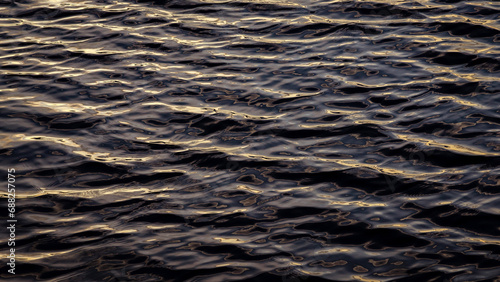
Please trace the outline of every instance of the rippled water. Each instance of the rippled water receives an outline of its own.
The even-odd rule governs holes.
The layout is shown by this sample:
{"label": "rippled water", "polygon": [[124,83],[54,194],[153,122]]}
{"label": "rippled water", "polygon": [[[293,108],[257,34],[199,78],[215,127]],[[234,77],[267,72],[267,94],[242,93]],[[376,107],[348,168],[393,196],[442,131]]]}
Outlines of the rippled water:
{"label": "rippled water", "polygon": [[[500,2],[447,0],[389,1],[242,1],[204,0],[182,1],[0,1],[0,99],[2,171],[15,167],[17,208],[16,275],[10,275],[3,259],[0,277],[18,281],[237,281],[491,281],[500,275],[500,141],[500,65]],[[7,232],[2,235],[2,254],[7,253]],[[2,188],[2,207],[6,207],[6,188]]]}

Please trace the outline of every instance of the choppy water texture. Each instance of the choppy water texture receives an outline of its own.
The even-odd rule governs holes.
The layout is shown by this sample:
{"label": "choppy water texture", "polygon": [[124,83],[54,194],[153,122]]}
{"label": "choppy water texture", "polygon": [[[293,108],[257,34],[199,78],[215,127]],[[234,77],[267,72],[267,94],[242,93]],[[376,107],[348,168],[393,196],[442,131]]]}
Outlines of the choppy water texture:
{"label": "choppy water texture", "polygon": [[[500,144],[499,139],[500,3],[485,1],[436,0],[398,1],[221,1],[217,0],[167,1],[2,1],[0,5],[1,148],[3,175],[9,166],[17,169],[17,276],[8,275],[3,254],[0,278],[13,280],[90,281],[491,281],[500,275]],[[6,253],[7,232],[2,231],[2,253]]]}

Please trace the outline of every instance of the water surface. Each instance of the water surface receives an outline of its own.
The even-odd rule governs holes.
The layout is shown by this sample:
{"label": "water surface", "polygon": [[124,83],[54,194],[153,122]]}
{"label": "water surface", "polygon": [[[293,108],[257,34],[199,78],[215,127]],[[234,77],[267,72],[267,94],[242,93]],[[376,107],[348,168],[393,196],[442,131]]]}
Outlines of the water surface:
{"label": "water surface", "polygon": [[[0,102],[2,167],[17,169],[17,275],[9,275],[3,262],[0,278],[18,281],[402,281],[491,281],[500,275],[500,173],[500,86],[499,3],[486,1],[433,0],[403,1],[231,1],[209,0],[185,1],[0,1]],[[2,254],[7,252],[6,240],[2,239]]]}

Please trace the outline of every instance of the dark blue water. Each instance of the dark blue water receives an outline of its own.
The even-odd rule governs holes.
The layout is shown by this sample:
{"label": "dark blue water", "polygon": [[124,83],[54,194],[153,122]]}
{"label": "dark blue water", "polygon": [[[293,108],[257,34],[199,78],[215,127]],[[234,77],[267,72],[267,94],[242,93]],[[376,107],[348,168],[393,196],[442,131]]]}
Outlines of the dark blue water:
{"label": "dark blue water", "polygon": [[500,59],[500,3],[487,1],[434,0],[402,1],[334,1],[298,0],[226,1],[222,0],[153,1],[0,1],[0,137],[3,180],[1,205],[3,223],[7,217],[7,168],[16,169],[16,275],[7,272],[8,231],[2,231],[0,278],[8,281],[491,281],[500,276]]}

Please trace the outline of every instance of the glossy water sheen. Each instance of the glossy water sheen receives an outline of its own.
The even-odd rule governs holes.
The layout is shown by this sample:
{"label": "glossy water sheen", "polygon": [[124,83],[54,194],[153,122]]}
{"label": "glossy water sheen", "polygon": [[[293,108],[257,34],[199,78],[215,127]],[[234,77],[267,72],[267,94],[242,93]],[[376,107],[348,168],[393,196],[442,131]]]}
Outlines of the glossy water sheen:
{"label": "glossy water sheen", "polygon": [[[196,0],[188,1],[2,1],[0,7],[0,53],[2,173],[10,166],[17,169],[17,273],[13,280],[90,281],[397,281],[450,281],[490,281],[500,274],[500,186],[499,3],[494,1],[427,0],[407,1]],[[0,277],[10,279],[3,259]],[[6,253],[6,232],[2,231],[2,254]]]}

